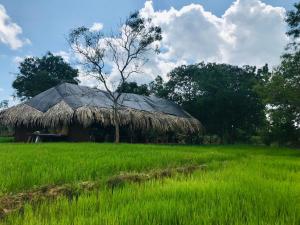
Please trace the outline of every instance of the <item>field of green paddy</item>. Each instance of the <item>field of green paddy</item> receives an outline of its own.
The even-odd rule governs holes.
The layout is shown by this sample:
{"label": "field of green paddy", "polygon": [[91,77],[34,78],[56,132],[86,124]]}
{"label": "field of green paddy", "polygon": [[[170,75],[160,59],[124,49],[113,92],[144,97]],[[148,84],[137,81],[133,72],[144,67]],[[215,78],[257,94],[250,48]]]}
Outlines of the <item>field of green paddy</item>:
{"label": "field of green paddy", "polygon": [[[83,181],[95,181],[99,183],[99,188],[89,192],[80,193],[76,199],[72,199],[61,196],[51,200],[41,201],[35,204],[26,204],[20,212],[13,213],[0,219],[0,224],[23,224],[28,225],[69,224],[145,225],[193,224],[236,225],[258,224],[279,225],[300,225],[300,149],[294,149],[244,146],[194,146],[107,144],[82,143],[28,144],[21,144],[9,143],[0,140],[0,187],[0,198],[48,185],[78,184]],[[205,169],[197,170],[190,175],[178,174],[160,179],[152,179],[139,183],[128,183],[113,190],[107,186],[107,182],[111,177],[124,173],[140,173],[145,174],[170,168],[184,167],[191,165],[206,165]]]}

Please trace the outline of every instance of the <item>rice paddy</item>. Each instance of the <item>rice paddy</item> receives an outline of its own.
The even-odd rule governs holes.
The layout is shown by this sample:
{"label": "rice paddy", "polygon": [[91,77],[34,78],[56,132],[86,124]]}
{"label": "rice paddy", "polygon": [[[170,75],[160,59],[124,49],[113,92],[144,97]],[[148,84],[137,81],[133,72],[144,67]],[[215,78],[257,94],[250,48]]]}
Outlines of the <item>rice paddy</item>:
{"label": "rice paddy", "polygon": [[[105,144],[69,144],[65,143],[49,144],[24,144],[0,143],[0,197],[7,195],[33,189],[44,185],[75,184],[84,181],[97,181],[100,187],[89,192],[82,192],[74,200],[62,195],[52,200],[46,200],[33,204],[27,203],[20,212],[11,214],[0,220],[2,224],[101,224],[183,224],[273,224],[296,225],[300,224],[300,151],[296,149],[273,148],[244,146],[193,146]],[[123,173],[148,174],[154,171],[181,167],[189,165],[206,165],[205,169],[197,170],[189,174],[178,173],[172,176],[166,176],[159,179],[151,179],[136,183],[126,182],[113,190],[106,184],[111,178]]]}

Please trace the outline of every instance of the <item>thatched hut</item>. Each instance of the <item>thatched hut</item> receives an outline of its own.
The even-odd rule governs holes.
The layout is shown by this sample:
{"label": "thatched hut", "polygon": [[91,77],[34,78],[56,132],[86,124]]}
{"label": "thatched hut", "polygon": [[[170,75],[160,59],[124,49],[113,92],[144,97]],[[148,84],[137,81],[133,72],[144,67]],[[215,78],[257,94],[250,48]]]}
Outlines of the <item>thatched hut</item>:
{"label": "thatched hut", "polygon": [[[63,134],[71,141],[88,141],[93,140],[104,141],[108,141],[113,138],[113,124],[112,103],[107,92],[97,89],[66,83],[64,83],[39,94],[28,101],[12,107],[0,112],[0,124],[15,128],[15,141],[27,141],[29,136],[36,131],[52,133]],[[122,94],[120,101],[122,106],[120,112],[121,140],[142,141],[147,141],[147,137],[151,132],[159,134],[178,133],[190,134],[202,130],[201,123],[186,112],[173,102],[152,96],[148,97],[134,94]]]}

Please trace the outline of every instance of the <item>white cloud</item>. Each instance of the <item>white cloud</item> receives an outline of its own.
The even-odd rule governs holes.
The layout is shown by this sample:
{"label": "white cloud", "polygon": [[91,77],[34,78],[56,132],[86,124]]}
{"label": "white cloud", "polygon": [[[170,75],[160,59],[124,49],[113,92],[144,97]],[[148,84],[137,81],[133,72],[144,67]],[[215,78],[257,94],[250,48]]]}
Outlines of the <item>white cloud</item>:
{"label": "white cloud", "polygon": [[[280,57],[288,41],[286,34],[286,25],[284,21],[285,9],[280,7],[275,7],[266,4],[258,0],[236,0],[226,11],[221,17],[219,17],[210,12],[206,11],[200,4],[191,4],[178,9],[170,8],[169,10],[155,11],[151,1],[146,1],[144,7],[139,11],[143,16],[152,18],[153,24],[161,26],[163,39],[160,44],[162,50],[161,54],[150,57],[149,63],[145,66],[143,74],[136,75],[132,78],[140,83],[148,82],[154,79],[158,75],[165,77],[168,72],[177,66],[184,64],[198,63],[202,61],[209,62],[228,63],[238,65],[242,65],[246,64],[251,65],[261,66],[267,63],[273,67],[280,62]],[[88,83],[88,77],[84,75],[83,82]],[[116,77],[114,69],[111,70],[112,77]],[[91,29],[97,29],[95,23]],[[102,24],[97,28],[102,30]],[[94,84],[95,80],[90,83]]]}
{"label": "white cloud", "polygon": [[69,63],[72,56],[71,56],[69,52],[63,51],[60,51],[52,53],[57,56],[61,56],[64,60],[64,61]]}
{"label": "white cloud", "polygon": [[9,96],[7,99],[9,104],[7,105],[10,107],[17,105],[21,103],[20,99],[16,98],[12,96]]}
{"label": "white cloud", "polygon": [[220,31],[222,27],[222,20],[210,13],[205,11],[201,5],[192,4],[184,7],[179,10],[172,8],[169,10],[155,12],[153,9],[152,2],[148,1],[145,6],[141,11],[144,16],[153,18],[153,22],[162,28],[163,34],[162,47],[166,49],[166,51],[163,55],[166,60],[180,60],[195,61],[200,60],[215,61],[220,59],[220,49],[218,43],[222,43],[223,41]]}
{"label": "white cloud", "polygon": [[226,34],[233,40],[233,43],[227,46],[223,50],[226,61],[238,64],[248,64],[261,65],[267,62],[272,65],[277,64],[288,40],[287,36],[285,35],[286,29],[286,25],[284,21],[285,13],[285,9],[278,7],[274,7],[265,4],[257,0],[238,0],[227,10],[223,16],[225,27]]}
{"label": "white cloud", "polygon": [[15,56],[12,61],[14,62],[12,63],[16,63],[14,64],[18,65],[27,58],[30,58],[34,56],[31,55],[27,55],[23,56]]}
{"label": "white cloud", "polygon": [[18,65],[20,63],[26,58],[23,57],[17,56],[13,58],[13,62]]}
{"label": "white cloud", "polygon": [[224,14],[222,17],[218,17],[207,11],[199,4],[192,4],[177,10],[173,8],[169,10],[159,11],[154,11],[151,1],[147,1],[141,12],[144,16],[153,18],[153,22],[162,27],[163,35],[162,45],[166,50],[161,58],[166,62],[171,61],[185,60],[189,63],[193,63],[201,61],[220,62],[235,64],[240,65],[244,64],[257,65],[259,66],[268,63],[275,66],[279,61],[280,55],[283,51],[288,39],[285,34],[286,26],[284,20],[285,8],[275,7],[265,4],[258,0],[236,0]]}
{"label": "white cloud", "polygon": [[79,76],[78,77],[81,85],[86,86],[92,87],[96,87],[102,89],[104,89],[105,88],[101,86],[103,85],[95,78],[91,76],[85,72],[84,68],[81,67],[83,66],[78,65],[80,66],[76,66],[76,70],[77,68],[79,72]]}
{"label": "white cloud", "polygon": [[21,47],[26,44],[30,44],[31,43],[29,39],[22,39],[18,36],[23,33],[22,32],[22,28],[17,24],[11,21],[11,18],[8,16],[4,6],[0,4],[0,42],[10,46],[13,49],[17,49]]}
{"label": "white cloud", "polygon": [[[53,55],[57,56],[61,56],[64,60],[66,62],[70,63],[73,57],[73,54],[70,52],[64,51],[60,50],[62,51],[54,52]],[[25,60],[23,59],[34,57],[31,55],[26,55],[24,56],[16,56],[12,59],[13,63],[17,64],[18,65],[23,61]]]}
{"label": "white cloud", "polygon": [[94,31],[95,32],[99,31],[103,29],[103,24],[101,23],[95,23],[90,27],[90,31]]}

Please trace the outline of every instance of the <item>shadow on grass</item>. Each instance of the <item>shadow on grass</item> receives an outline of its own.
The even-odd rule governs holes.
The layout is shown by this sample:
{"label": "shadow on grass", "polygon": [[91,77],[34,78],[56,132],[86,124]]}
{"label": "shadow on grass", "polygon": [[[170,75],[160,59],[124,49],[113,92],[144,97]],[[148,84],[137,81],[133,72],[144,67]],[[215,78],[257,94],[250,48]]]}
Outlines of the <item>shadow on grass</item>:
{"label": "shadow on grass", "polygon": [[0,143],[7,143],[14,142],[14,137],[0,137]]}

